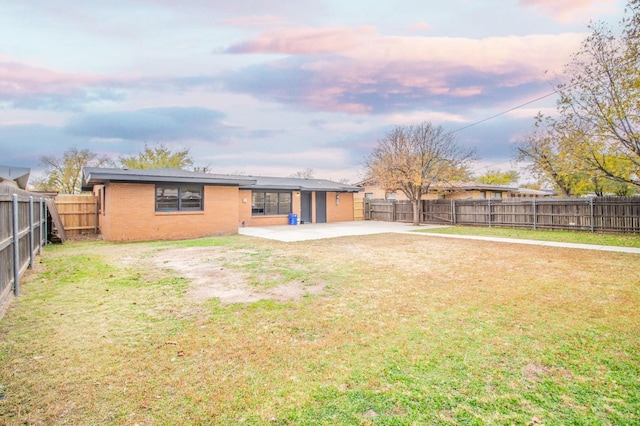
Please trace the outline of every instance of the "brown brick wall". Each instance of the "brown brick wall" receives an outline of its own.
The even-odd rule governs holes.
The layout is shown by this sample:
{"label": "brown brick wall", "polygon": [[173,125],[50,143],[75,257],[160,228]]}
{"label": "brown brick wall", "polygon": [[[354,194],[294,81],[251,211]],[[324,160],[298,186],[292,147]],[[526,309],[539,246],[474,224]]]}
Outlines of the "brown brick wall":
{"label": "brown brick wall", "polygon": [[[327,198],[326,202],[327,210],[327,222],[354,221],[354,216],[353,193],[343,193],[327,192]],[[339,204],[336,204],[336,195],[339,195]]]}
{"label": "brown brick wall", "polygon": [[215,235],[232,234],[237,233],[238,225],[238,187],[204,186],[204,210],[197,212],[155,212],[155,184],[136,184],[112,183],[107,185],[106,192],[104,214],[100,219],[101,232],[106,240],[115,241],[167,240],[196,238]]}

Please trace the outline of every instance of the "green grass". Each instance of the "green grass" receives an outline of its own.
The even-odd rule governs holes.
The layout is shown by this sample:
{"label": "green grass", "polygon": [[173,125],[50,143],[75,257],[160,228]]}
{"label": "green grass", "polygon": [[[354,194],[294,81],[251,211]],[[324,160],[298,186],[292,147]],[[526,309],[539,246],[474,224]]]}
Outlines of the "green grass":
{"label": "green grass", "polygon": [[631,247],[640,248],[640,235],[634,234],[613,234],[570,231],[540,230],[527,230],[511,228],[483,227],[454,226],[450,227],[426,229],[414,232],[460,235],[484,236],[536,240],[600,245],[612,246]]}
{"label": "green grass", "polygon": [[[239,236],[197,240],[189,242],[120,244],[73,242],[45,249],[40,267],[23,278],[22,296],[15,300],[0,324],[0,423],[10,425],[33,424],[89,424],[352,425],[637,424],[640,417],[640,255],[530,246],[511,246],[483,241],[421,238],[417,236],[384,234],[287,244]],[[190,294],[191,282],[154,262],[154,256],[165,250],[201,248],[222,256],[231,272],[245,271],[248,285],[258,273],[283,282],[327,283],[324,293],[293,299],[224,304],[217,299],[194,299]]]}

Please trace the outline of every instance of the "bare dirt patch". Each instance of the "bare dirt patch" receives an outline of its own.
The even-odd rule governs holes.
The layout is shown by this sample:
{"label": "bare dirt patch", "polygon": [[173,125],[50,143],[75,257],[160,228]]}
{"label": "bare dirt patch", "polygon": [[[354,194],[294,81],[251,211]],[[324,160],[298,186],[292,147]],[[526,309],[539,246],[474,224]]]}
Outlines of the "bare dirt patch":
{"label": "bare dirt patch", "polygon": [[310,284],[300,281],[285,282],[268,288],[260,288],[253,286],[249,283],[249,274],[241,270],[226,266],[232,264],[240,253],[236,251],[230,252],[228,248],[220,247],[190,247],[164,250],[153,256],[153,262],[158,266],[171,269],[191,281],[191,287],[188,294],[193,297],[199,299],[219,298],[222,303],[248,303],[266,299],[279,300],[283,301],[300,299],[307,294],[321,294],[326,284]]}

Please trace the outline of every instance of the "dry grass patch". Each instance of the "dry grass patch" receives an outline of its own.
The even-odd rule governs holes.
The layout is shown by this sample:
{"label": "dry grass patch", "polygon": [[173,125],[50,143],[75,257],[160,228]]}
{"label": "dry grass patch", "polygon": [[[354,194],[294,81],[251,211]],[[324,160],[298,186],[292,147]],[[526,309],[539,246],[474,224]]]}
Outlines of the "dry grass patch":
{"label": "dry grass patch", "polygon": [[[136,244],[76,243],[46,250],[43,270],[30,275],[21,296],[0,323],[0,394],[0,418],[7,424],[441,424],[583,423],[630,424],[640,416],[639,347],[640,256],[456,240],[433,240],[417,236],[387,234],[286,244],[238,236],[189,242]],[[247,290],[257,298],[231,304],[196,292],[206,286]],[[284,298],[269,293],[283,284],[301,291]]]}

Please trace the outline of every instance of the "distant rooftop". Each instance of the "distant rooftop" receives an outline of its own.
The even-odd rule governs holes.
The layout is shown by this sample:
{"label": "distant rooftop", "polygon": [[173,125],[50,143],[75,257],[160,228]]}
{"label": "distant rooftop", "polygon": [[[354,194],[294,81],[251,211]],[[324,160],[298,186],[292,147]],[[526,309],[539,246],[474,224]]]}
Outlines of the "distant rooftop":
{"label": "distant rooftop", "polygon": [[18,188],[26,190],[30,173],[31,170],[29,168],[0,165],[0,181],[4,181],[15,182]]}

